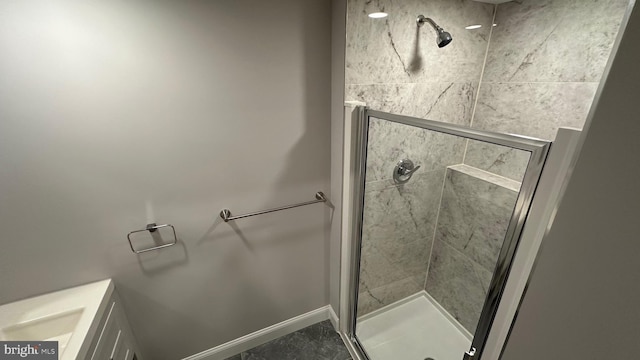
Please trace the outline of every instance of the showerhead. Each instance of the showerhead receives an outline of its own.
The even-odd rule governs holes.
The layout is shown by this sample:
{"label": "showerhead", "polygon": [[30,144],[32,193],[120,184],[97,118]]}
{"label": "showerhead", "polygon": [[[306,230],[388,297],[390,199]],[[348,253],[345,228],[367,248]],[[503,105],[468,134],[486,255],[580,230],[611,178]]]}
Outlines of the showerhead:
{"label": "showerhead", "polygon": [[452,41],[452,37],[450,33],[445,31],[442,31],[438,33],[437,40],[438,47],[442,48],[443,47],[447,45]]}
{"label": "showerhead", "polygon": [[437,32],[437,36],[436,41],[439,48],[441,48],[447,45],[452,41],[452,37],[450,33],[445,31],[439,26],[431,19],[423,16],[424,15],[419,15],[416,21],[418,26],[421,27],[425,22],[430,24]]}

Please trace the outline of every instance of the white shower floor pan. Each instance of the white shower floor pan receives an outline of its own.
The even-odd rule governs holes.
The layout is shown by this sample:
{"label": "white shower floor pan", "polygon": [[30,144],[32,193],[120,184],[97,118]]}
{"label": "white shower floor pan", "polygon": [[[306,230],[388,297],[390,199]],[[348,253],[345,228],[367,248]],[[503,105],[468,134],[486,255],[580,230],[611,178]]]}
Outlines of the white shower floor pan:
{"label": "white shower floor pan", "polygon": [[423,291],[361,317],[358,321],[356,334],[361,343],[371,360],[423,360],[429,358],[436,360],[462,360],[465,351],[470,349],[472,336],[427,293]]}

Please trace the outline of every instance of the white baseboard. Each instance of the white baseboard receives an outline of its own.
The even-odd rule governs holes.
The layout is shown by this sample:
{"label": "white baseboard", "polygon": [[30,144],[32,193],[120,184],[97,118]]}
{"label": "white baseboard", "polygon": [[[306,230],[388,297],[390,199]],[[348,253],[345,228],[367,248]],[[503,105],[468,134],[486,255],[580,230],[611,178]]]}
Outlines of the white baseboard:
{"label": "white baseboard", "polygon": [[330,319],[335,328],[338,321],[337,317],[331,306],[328,305],[295,317],[273,325],[228,342],[215,347],[187,357],[181,360],[222,360],[240,353],[262,344],[319,322]]}
{"label": "white baseboard", "polygon": [[332,306],[329,305],[328,307],[329,319],[337,333],[338,331],[339,333],[339,319],[337,315]]}

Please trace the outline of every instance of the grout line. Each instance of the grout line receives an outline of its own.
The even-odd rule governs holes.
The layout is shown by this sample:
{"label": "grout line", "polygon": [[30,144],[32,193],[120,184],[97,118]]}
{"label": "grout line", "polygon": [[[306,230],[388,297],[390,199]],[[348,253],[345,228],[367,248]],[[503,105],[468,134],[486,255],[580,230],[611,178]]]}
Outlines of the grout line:
{"label": "grout line", "polygon": [[455,247],[454,245],[447,241],[442,241],[444,245],[445,245],[451,250],[455,252],[466,260],[469,261],[474,268],[474,273],[475,271],[476,276],[478,276],[477,272],[475,270],[475,266],[479,266],[481,269],[486,270],[493,273],[493,271],[488,269],[487,269],[483,266],[477,261],[472,258],[471,257]]}
{"label": "grout line", "polygon": [[450,248],[450,250],[454,251],[455,252],[459,255],[472,262],[475,262],[475,260],[471,259],[469,256],[458,249],[447,241],[443,241],[444,245],[445,245]]}
{"label": "grout line", "polygon": [[474,103],[471,119],[470,125],[468,126],[472,127],[474,119],[481,87],[482,85],[485,70],[492,36],[493,30],[494,29],[493,25],[495,21],[497,10],[497,4],[494,7],[490,30],[489,35],[487,42],[487,46],[481,72],[480,78],[478,82],[478,88],[476,92],[476,97]]}
{"label": "grout line", "polygon": [[427,266],[427,270],[425,274],[425,279],[423,288],[426,292],[427,281],[429,272],[431,265],[434,245],[436,240],[436,236],[439,218],[442,203],[444,188],[446,181],[448,168],[444,167],[444,174],[442,182],[442,185],[440,193],[440,198],[438,204],[436,219],[435,219],[433,232],[432,237],[432,241],[431,248],[429,252],[429,265]]}
{"label": "grout line", "polygon": [[[461,164],[465,164],[466,157],[468,149],[470,139],[468,138],[466,138],[465,144],[465,148],[464,150]],[[474,112],[475,110],[475,104],[474,106]],[[472,117],[473,119],[473,114]],[[471,125],[470,126],[471,128]]]}
{"label": "grout line", "polygon": [[[469,127],[473,127],[474,120],[481,88],[482,87],[483,79],[487,61],[494,26],[497,10],[497,5],[494,5],[493,13],[487,45],[484,58],[481,72],[480,77],[478,81],[478,87],[476,91],[472,112]],[[466,156],[468,148],[469,143],[469,139],[467,139],[463,156],[462,163],[464,164],[466,160]]]}

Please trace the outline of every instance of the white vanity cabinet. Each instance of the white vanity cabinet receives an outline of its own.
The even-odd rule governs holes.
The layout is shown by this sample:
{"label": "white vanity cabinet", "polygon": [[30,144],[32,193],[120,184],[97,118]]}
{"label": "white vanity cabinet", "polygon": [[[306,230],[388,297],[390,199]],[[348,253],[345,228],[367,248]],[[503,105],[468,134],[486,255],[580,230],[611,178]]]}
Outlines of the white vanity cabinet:
{"label": "white vanity cabinet", "polygon": [[0,341],[58,341],[59,360],[143,360],[140,353],[119,297],[111,279],[96,282],[25,299],[7,304],[0,305]]}
{"label": "white vanity cabinet", "polygon": [[116,291],[113,291],[102,314],[95,333],[91,339],[84,339],[90,344],[85,356],[84,360],[142,360],[138,347],[130,327],[121,302]]}

